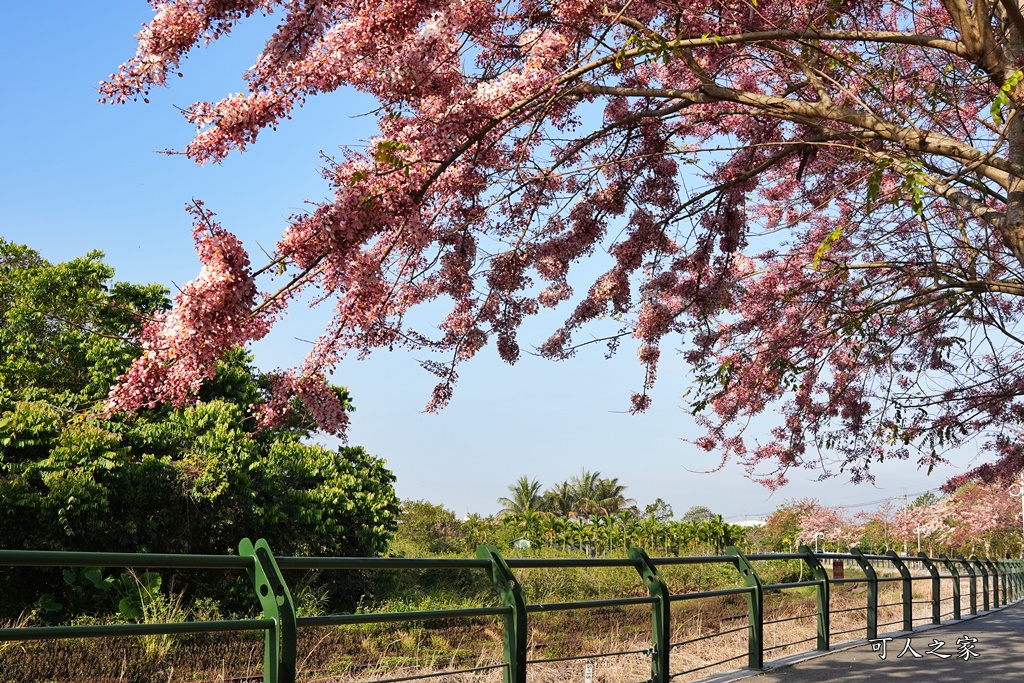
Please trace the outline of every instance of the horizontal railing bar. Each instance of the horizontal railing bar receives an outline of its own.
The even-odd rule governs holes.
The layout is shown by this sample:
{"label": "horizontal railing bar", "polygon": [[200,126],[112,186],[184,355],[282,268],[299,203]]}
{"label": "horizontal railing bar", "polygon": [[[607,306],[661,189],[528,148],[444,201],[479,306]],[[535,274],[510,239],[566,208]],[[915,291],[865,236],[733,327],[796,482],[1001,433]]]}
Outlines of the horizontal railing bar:
{"label": "horizontal railing bar", "polygon": [[789,588],[807,586],[815,586],[820,585],[820,580],[807,580],[809,581],[790,582],[786,583],[766,584],[762,586],[762,590]]}
{"label": "horizontal railing bar", "polygon": [[829,609],[830,613],[835,614],[848,612],[855,611],[862,611],[867,609],[867,605],[862,607],[858,607],[841,609]]}
{"label": "horizontal railing bar", "polygon": [[617,656],[632,654],[651,654],[652,648],[639,649],[606,653],[596,653],[556,658],[527,660],[527,664],[550,663],[569,661]]}
{"label": "horizontal railing bar", "polygon": [[670,675],[670,680],[680,676],[692,673],[723,664],[732,661],[744,658],[748,656],[745,652],[744,654],[739,655],[722,660],[716,662],[680,672]]}
{"label": "horizontal railing bar", "polygon": [[460,670],[452,670],[395,678],[374,680],[372,683],[400,683],[406,681],[460,674],[465,673],[469,673],[507,667],[506,663],[491,665]]}
{"label": "horizontal railing bar", "polygon": [[20,550],[0,550],[0,566],[61,567],[126,567],[224,569],[237,568],[243,569],[253,567],[253,558],[229,555],[189,555],[165,554],[52,551]]}
{"label": "horizontal railing bar", "polygon": [[778,645],[770,647],[763,648],[763,651],[766,652],[796,645],[814,640],[816,640],[817,636],[812,637],[792,642],[786,644]]}
{"label": "horizontal railing bar", "polygon": [[0,628],[0,641],[16,641],[67,638],[161,635],[253,630],[266,630],[274,627],[275,623],[273,619],[247,619],[240,620],[180,622],[170,623],[113,624],[65,626],[50,626],[11,628]]}
{"label": "horizontal railing bar", "polygon": [[692,556],[651,558],[653,564],[658,565],[680,565],[695,564],[722,563],[735,564],[736,560],[733,556],[725,555],[718,555],[714,556]]}
{"label": "horizontal railing bar", "polygon": [[695,638],[673,643],[670,643],[669,647],[673,648],[712,638],[730,634],[741,631],[747,631],[751,628],[748,624],[743,626],[708,634]]}
{"label": "horizontal railing bar", "polygon": [[842,635],[846,634],[865,630],[865,627],[862,626],[857,628],[839,631],[830,631],[831,635]]}
{"label": "horizontal railing bar", "polygon": [[643,597],[621,598],[570,602],[548,603],[526,604],[527,613],[571,610],[610,606],[618,606],[642,604],[652,604],[658,601],[658,598],[650,596]]}
{"label": "horizontal railing bar", "polygon": [[275,559],[280,569],[433,569],[437,568],[460,569],[487,569],[491,564],[484,560],[465,558],[428,558],[368,557],[280,557]]}
{"label": "horizontal railing bar", "polygon": [[813,553],[816,557],[824,559],[856,560],[857,556],[851,554],[837,553],[829,553],[823,552],[821,553]]}
{"label": "horizontal railing bar", "polygon": [[753,561],[786,560],[802,560],[806,558],[803,554],[795,553],[779,553],[775,554],[771,553],[756,553],[746,555],[746,559]]}
{"label": "horizontal railing bar", "polygon": [[803,619],[813,618],[817,616],[817,614],[805,614],[807,615],[802,615],[774,620],[770,620],[762,621],[764,625],[779,623],[781,623]]}
{"label": "horizontal railing bar", "polygon": [[673,594],[668,597],[670,602],[686,600],[746,593],[750,593],[754,591],[755,587],[739,587],[737,588],[725,589],[688,593]]}
{"label": "horizontal railing bar", "polygon": [[505,558],[506,564],[511,568],[531,568],[554,567],[562,568],[577,567],[639,567],[639,561],[628,558]]}
{"label": "horizontal railing bar", "polygon": [[857,578],[846,577],[842,578],[830,578],[828,579],[830,583],[838,584],[851,583],[868,583],[871,581],[866,578]]}
{"label": "horizontal railing bar", "polygon": [[481,616],[490,616],[510,614],[513,608],[507,606],[496,606],[498,607],[466,608],[447,610],[429,610],[410,612],[343,614],[301,617],[296,620],[297,626],[304,627],[351,624],[380,623],[387,623],[401,621],[422,621],[435,619],[458,618],[465,618]]}

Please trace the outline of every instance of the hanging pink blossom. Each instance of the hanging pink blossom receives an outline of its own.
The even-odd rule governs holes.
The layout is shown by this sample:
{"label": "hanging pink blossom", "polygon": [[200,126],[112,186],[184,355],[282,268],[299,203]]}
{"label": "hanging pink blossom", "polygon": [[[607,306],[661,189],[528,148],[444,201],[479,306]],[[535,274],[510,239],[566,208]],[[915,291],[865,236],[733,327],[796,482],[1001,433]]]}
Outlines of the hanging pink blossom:
{"label": "hanging pink blossom", "polygon": [[[502,359],[514,364],[527,344],[552,360],[570,358],[601,328],[612,353],[624,342],[635,345],[640,367],[630,410],[647,410],[666,344],[679,345],[694,374],[687,400],[706,433],[693,437],[699,447],[742,462],[768,487],[781,486],[791,467],[810,466],[868,481],[880,459],[912,459],[929,469],[968,439],[987,434],[999,461],[970,475],[991,479],[1022,465],[1015,444],[1024,412],[1024,356],[1020,326],[1024,305],[1024,119],[1016,115],[1024,58],[1020,18],[993,3],[781,0],[752,3],[575,0],[502,4],[477,0],[394,0],[368,3],[315,0],[154,1],[154,18],[140,31],[137,52],[99,88],[102,100],[119,103],[166,84],[193,48],[221,38],[253,14],[281,12],[275,29],[234,94],[185,108],[196,134],[184,152],[198,163],[215,162],[252,145],[314,96],[353,87],[378,99],[378,133],[363,146],[347,148],[327,165],[328,198],[289,220],[268,266],[252,271],[240,243],[199,209],[200,276],[182,290],[171,313],[146,325],[140,340],[145,353],[110,396],[114,409],[189,400],[225,348],[260,338],[300,293],[333,307],[333,319],[287,387],[317,403],[312,386],[348,353],[405,346],[433,355],[422,365],[439,378],[429,409],[451,400],[459,366],[493,343]],[[522,324],[541,310],[563,305],[567,315],[547,339],[520,339]],[[409,310],[434,301],[449,307],[433,327],[408,329]],[[578,263],[600,251],[611,260],[594,281],[576,282]],[[769,435],[755,440],[743,432],[756,415],[774,420]],[[336,409],[309,409],[337,429]],[[284,407],[266,406],[268,420]]]}

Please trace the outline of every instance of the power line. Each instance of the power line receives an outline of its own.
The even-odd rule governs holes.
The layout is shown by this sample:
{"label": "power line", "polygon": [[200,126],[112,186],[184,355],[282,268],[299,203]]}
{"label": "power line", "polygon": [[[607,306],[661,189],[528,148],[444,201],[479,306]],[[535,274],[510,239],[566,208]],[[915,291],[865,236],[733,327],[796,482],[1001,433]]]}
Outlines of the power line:
{"label": "power line", "polygon": [[[901,499],[917,498],[928,493],[934,493],[940,490],[937,488],[910,494],[903,493],[875,500],[859,503],[852,503],[830,506],[843,509],[856,508],[863,508]],[[729,520],[740,518],[766,518],[776,511],[775,510],[765,513],[748,513],[733,515],[722,519]]]}

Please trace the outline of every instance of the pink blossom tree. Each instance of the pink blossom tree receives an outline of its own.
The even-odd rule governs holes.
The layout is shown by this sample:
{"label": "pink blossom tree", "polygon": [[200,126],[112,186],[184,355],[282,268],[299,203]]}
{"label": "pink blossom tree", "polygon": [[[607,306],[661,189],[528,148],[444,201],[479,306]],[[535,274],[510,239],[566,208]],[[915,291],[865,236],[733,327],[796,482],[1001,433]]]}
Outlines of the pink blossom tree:
{"label": "pink blossom tree", "polygon": [[849,546],[852,533],[851,524],[844,510],[838,507],[829,507],[813,501],[799,521],[799,533],[798,538],[801,543],[814,547],[816,537],[821,539],[823,549],[826,543],[834,543],[836,552],[845,552]]}
{"label": "pink blossom tree", "polygon": [[894,530],[894,506],[890,501],[886,501],[876,508],[870,510],[858,512],[856,517],[863,531],[862,539],[868,543],[874,553],[883,553],[889,549],[893,538]]}
{"label": "pink blossom tree", "polygon": [[962,487],[952,495],[950,505],[950,517],[952,524],[950,535],[950,543],[958,547],[966,553],[973,554],[980,549],[983,555],[991,555],[993,539],[1001,532],[1010,532],[1016,537],[1020,528],[1021,503],[1010,494],[1005,486],[993,484],[969,484]]}
{"label": "pink blossom tree", "polygon": [[927,503],[902,508],[895,512],[892,519],[892,526],[895,537],[903,542],[903,554],[915,554],[918,550],[918,542],[922,543],[921,549],[932,555],[935,543],[947,539],[951,531],[951,516],[955,514],[952,508],[952,500],[947,497]]}
{"label": "pink blossom tree", "polygon": [[[491,342],[509,364],[521,356],[520,326],[542,309],[571,301],[565,321],[538,350],[550,359],[568,358],[597,331],[612,349],[631,338],[641,366],[632,410],[645,410],[665,343],[682,343],[695,374],[691,407],[706,431],[696,444],[762,470],[765,485],[780,486],[792,465],[845,469],[857,481],[871,477],[870,464],[885,457],[914,458],[931,468],[947,448],[982,434],[1014,434],[1024,411],[1024,348],[1019,328],[1024,291],[1024,122],[1018,110],[1024,58],[1024,21],[1018,0],[924,0],[910,4],[880,0],[606,1],[393,0],[388,3],[320,0],[153,0],[155,15],[139,34],[138,51],[101,85],[102,100],[119,103],[166,84],[195,46],[226,37],[235,25],[258,13],[280,13],[279,25],[245,75],[244,92],[186,107],[185,116],[199,131],[183,152],[200,164],[242,151],[315,95],[354,87],[379,99],[378,134],[363,148],[347,148],[326,169],[332,197],[290,220],[268,264],[251,269],[240,242],[197,209],[203,273],[180,294],[175,310],[142,333],[145,354],[110,399],[118,409],[189,398],[224,348],[260,337],[306,289],[334,305],[334,318],[300,368],[279,386],[301,392],[348,353],[401,346],[438,352],[444,360],[424,364],[439,380],[428,407],[447,404],[461,364]],[[610,268],[577,292],[569,271],[600,249],[611,255]],[[433,300],[451,304],[436,330],[407,328],[409,309]],[[1019,470],[1024,458],[1005,441],[986,477]],[[769,439],[756,442],[743,433],[752,415],[778,416]],[[336,431],[338,412],[327,404],[314,412]]]}

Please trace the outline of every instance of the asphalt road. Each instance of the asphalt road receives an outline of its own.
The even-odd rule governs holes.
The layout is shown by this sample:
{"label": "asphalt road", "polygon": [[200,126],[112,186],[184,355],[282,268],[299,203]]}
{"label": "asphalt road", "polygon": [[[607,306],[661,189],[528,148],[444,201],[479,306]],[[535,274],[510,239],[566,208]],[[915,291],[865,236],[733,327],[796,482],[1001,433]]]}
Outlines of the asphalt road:
{"label": "asphalt road", "polygon": [[[882,635],[893,639],[885,642],[885,660],[881,658],[881,644],[862,643],[842,650],[810,656],[794,663],[768,663],[770,670],[757,674],[749,672],[742,678],[748,683],[870,683],[876,681],[904,681],[908,683],[968,683],[1024,681],[1024,603],[1016,603],[1002,609],[942,626],[922,628],[909,635],[911,647],[921,656],[916,659],[909,650],[899,657],[907,644],[908,634],[889,633]],[[965,641],[977,657],[958,651],[957,641],[966,637],[977,640],[973,643]],[[737,680],[742,676],[735,675],[712,678],[717,681]],[[951,655],[943,658],[928,651]],[[941,647],[933,644],[934,640],[945,642]]]}

